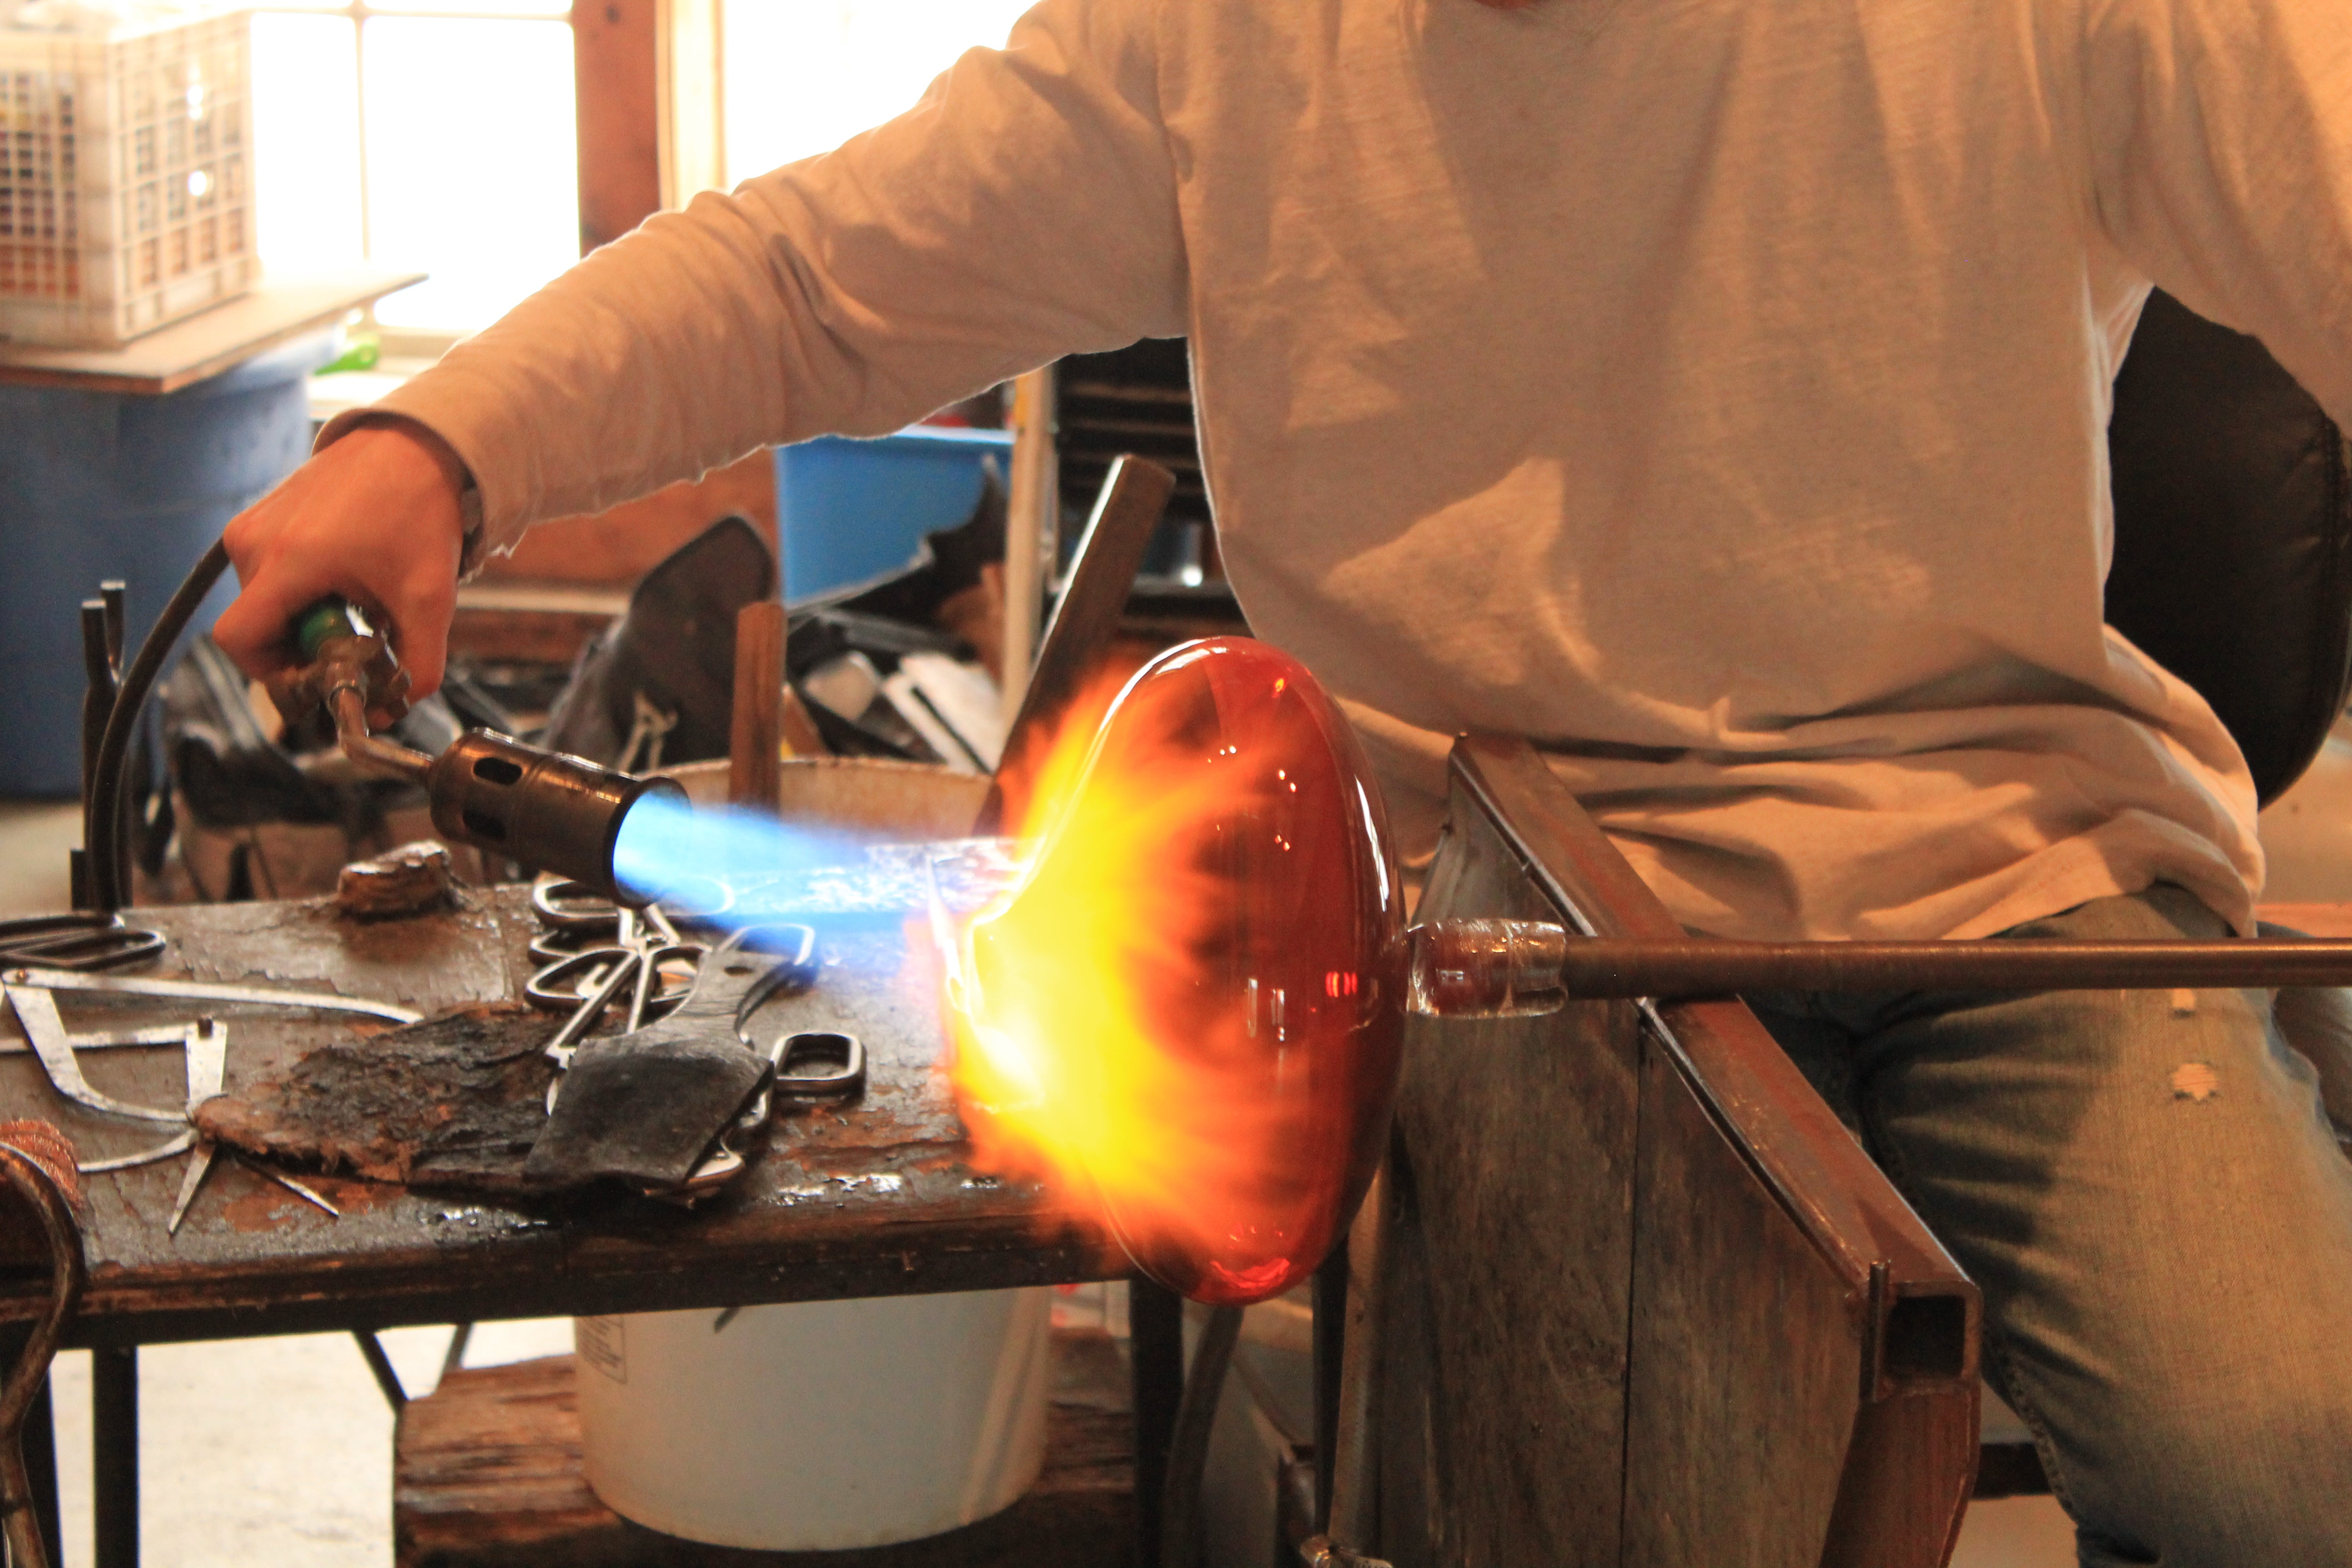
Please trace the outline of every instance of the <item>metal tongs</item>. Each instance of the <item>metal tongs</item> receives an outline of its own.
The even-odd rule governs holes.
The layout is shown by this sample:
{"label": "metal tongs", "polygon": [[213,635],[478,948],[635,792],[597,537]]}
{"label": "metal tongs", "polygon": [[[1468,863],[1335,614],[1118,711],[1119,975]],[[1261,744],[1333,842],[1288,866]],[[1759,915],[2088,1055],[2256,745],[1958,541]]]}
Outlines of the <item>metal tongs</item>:
{"label": "metal tongs", "polygon": [[[864,1053],[852,1036],[782,1035],[764,1050],[746,1046],[744,1030],[766,999],[781,992],[804,989],[816,975],[814,932],[803,924],[747,927],[709,950],[689,995],[667,1016],[635,1030],[584,1041],[577,1046],[547,1124],[525,1165],[526,1177],[554,1188],[617,1177],[653,1195],[691,1201],[732,1178],[746,1164],[751,1140],[769,1120],[780,1065],[791,1069],[793,1047],[800,1042],[803,1058],[829,1058],[823,1071],[803,1068],[782,1086],[786,1093],[829,1094],[852,1091],[863,1080]],[[620,981],[609,974],[583,1008],[610,1006],[618,994]]]}
{"label": "metal tongs", "polygon": [[[629,994],[624,1032],[634,1033],[677,1008],[693,990],[707,944],[685,940],[657,904],[641,910],[617,905],[579,882],[541,878],[530,893],[533,910],[547,930],[530,944],[530,956],[542,965],[525,984],[526,1000],[534,1007],[568,1015],[544,1048],[560,1075],[569,1068],[572,1053],[627,989]],[[552,1114],[561,1076],[549,1086],[546,1107]]]}

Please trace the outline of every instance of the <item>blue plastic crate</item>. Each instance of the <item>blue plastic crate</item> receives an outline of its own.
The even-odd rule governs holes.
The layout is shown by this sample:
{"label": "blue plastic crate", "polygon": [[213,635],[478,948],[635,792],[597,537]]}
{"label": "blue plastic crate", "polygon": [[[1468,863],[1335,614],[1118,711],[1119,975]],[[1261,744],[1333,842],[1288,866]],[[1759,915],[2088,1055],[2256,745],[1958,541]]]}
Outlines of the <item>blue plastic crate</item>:
{"label": "blue plastic crate", "polygon": [[[0,386],[0,559],[7,562],[0,607],[0,797],[64,797],[79,793],[80,708],[84,684],[79,605],[110,577],[129,584],[128,657],[179,583],[235,515],[300,464],[310,448],[307,374],[333,356],[333,334],[323,334],[268,353],[216,377],[161,397],[100,394],[40,387]],[[234,594],[234,583],[223,583],[196,620],[202,630]]]}
{"label": "blue plastic crate", "polygon": [[823,437],[776,449],[774,456],[786,599],[793,605],[827,598],[901,571],[918,560],[925,534],[956,527],[969,518],[982,494],[984,466],[993,460],[1002,478],[1010,473],[1011,432],[925,426],[878,438]]}

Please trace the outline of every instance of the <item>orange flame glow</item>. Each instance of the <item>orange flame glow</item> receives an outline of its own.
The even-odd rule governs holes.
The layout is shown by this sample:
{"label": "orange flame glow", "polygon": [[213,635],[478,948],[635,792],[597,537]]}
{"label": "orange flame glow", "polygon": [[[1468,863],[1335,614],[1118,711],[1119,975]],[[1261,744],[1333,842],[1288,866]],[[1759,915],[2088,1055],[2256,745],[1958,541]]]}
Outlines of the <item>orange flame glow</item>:
{"label": "orange flame glow", "polygon": [[1398,1061],[1397,903],[1379,804],[1345,722],[1294,660],[1246,639],[1220,639],[1164,654],[1113,697],[1097,689],[1060,729],[1032,773],[1019,830],[1040,846],[1014,888],[969,923],[957,939],[950,988],[958,1088],[982,1165],[1040,1174],[1100,1215],[1142,1268],[1195,1299],[1240,1302],[1278,1293],[1313,1268],[1344,1224],[1376,1159]]}

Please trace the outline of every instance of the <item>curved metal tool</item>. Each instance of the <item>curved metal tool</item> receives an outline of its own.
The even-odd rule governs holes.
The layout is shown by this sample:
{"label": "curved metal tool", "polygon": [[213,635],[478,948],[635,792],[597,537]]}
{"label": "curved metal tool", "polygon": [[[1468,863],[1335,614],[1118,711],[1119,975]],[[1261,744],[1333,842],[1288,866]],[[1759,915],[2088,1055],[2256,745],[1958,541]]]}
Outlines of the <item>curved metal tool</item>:
{"label": "curved metal tool", "polygon": [[613,967],[619,966],[633,975],[640,959],[636,949],[624,946],[602,945],[562,956],[532,973],[525,984],[525,1001],[531,1006],[541,1011],[576,1013],[583,1001],[602,991],[613,978]]}
{"label": "curved metal tool", "polygon": [[156,931],[127,925],[119,914],[79,912],[0,921],[0,963],[39,963],[56,968],[87,971],[119,967],[156,956],[165,950],[165,939]]}
{"label": "curved metal tool", "polygon": [[0,983],[12,987],[251,1004],[314,1010],[345,1012],[381,1018],[399,1025],[422,1022],[423,1013],[395,1005],[339,994],[184,980],[171,980],[86,973],[47,966],[30,965],[0,970]]}
{"label": "curved metal tool", "polygon": [[[625,1028],[633,1032],[667,1015],[683,1002],[698,977],[699,963],[709,950],[703,943],[672,942],[649,946],[642,950],[635,976]],[[679,982],[674,986],[665,987],[666,979]]]}
{"label": "curved metal tool", "polygon": [[[775,1037],[765,1053],[773,1076],[675,1193],[664,1194],[689,1205],[732,1180],[745,1166],[751,1142],[768,1124],[776,1095],[798,1099],[845,1098],[864,1089],[866,1057],[856,1036],[830,1031],[787,1031]],[[738,1014],[738,1024],[782,988],[803,988],[814,979],[814,930],[804,926],[753,928],[773,933],[796,931],[803,934],[795,948],[749,997]],[[837,1058],[840,1066],[819,1070],[805,1066],[810,1058]],[[797,1058],[803,1064],[797,1072],[791,1071]]]}
{"label": "curved metal tool", "polygon": [[0,989],[14,1010],[28,1043],[57,1091],[66,1099],[94,1111],[133,1119],[177,1124],[186,1121],[185,1112],[136,1105],[110,1096],[89,1085],[80,1071],[70,1037],[49,992],[35,986],[10,984]]}
{"label": "curved metal tool", "polygon": [[128,1154],[84,1162],[78,1164],[77,1169],[83,1174],[109,1173],[161,1162],[189,1151],[196,1145],[199,1137],[191,1127],[164,1143]]}
{"label": "curved metal tool", "polygon": [[[191,1029],[186,1045],[186,1113],[192,1121],[199,1105],[222,1092],[225,1081],[226,1028],[211,1017],[204,1017]],[[216,1142],[200,1134],[167,1224],[167,1234],[174,1235],[216,1157]]]}
{"label": "curved metal tool", "polygon": [[[34,1211],[52,1262],[49,1302],[0,1388],[0,1532],[5,1532],[9,1561],[22,1568],[49,1568],[22,1448],[23,1429],[86,1283],[86,1264],[81,1238],[63,1184],[67,1178],[50,1169],[48,1159],[58,1157],[56,1151],[33,1152],[10,1142],[0,1142],[0,1174]],[[66,1144],[62,1158],[70,1161],[70,1146]]]}
{"label": "curved metal tool", "polygon": [[535,881],[530,891],[530,907],[541,923],[551,930],[562,931],[612,931],[617,929],[619,910],[610,898],[577,880],[543,877]]}
{"label": "curved metal tool", "polygon": [[[423,1015],[409,1008],[333,994],[273,990],[233,984],[99,975],[44,966],[22,966],[0,971],[0,990],[23,1028],[27,1045],[62,1097],[102,1113],[179,1125],[184,1130],[165,1142],[127,1154],[89,1161],[78,1166],[83,1173],[105,1173],[156,1163],[199,1147],[200,1140],[188,1122],[197,1104],[221,1091],[225,1071],[226,1028],[209,1018],[170,1029],[147,1028],[98,1036],[75,1036],[67,1031],[51,993],[60,990],[173,999],[219,1001],[356,1014],[404,1024],[421,1021]],[[95,1089],[83,1077],[75,1053],[80,1048],[181,1043],[187,1064],[188,1100],[177,1112],[131,1104]],[[184,1192],[180,1213],[194,1191]]]}

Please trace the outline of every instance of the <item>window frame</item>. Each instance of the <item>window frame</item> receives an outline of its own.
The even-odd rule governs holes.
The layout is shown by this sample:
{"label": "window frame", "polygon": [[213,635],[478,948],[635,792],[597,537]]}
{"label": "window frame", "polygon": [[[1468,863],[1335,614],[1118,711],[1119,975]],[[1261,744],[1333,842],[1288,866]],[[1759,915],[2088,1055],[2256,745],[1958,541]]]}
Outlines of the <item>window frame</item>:
{"label": "window frame", "polygon": [[[254,14],[344,18],[352,24],[352,112],[357,131],[357,184],[362,260],[374,258],[374,228],[369,163],[367,68],[368,23],[379,19],[546,23],[566,25],[573,33],[575,110],[575,167],[579,170],[583,201],[587,191],[586,165],[582,156],[588,120],[604,111],[588,110],[583,98],[581,0],[573,0],[562,12],[487,5],[388,6],[363,0],[337,0],[332,4],[300,4],[294,0],[248,0],[245,7]],[[436,331],[381,326],[372,303],[361,310],[360,327],[378,337],[382,353],[389,358],[428,361],[436,358],[467,333],[461,330]],[[598,0],[583,0],[589,8]]]}

